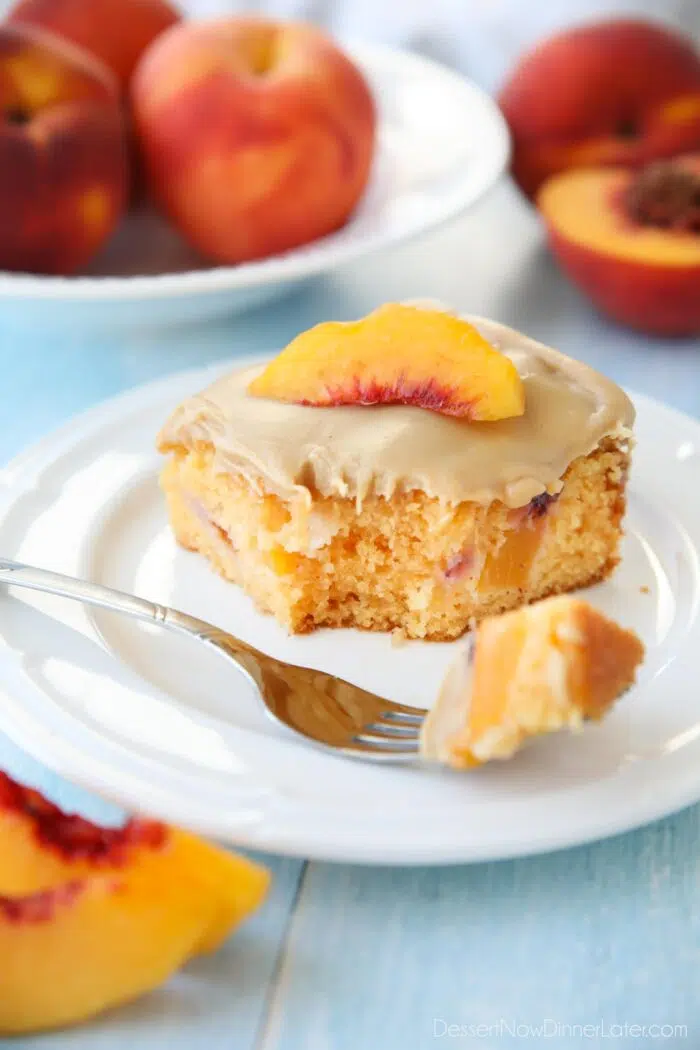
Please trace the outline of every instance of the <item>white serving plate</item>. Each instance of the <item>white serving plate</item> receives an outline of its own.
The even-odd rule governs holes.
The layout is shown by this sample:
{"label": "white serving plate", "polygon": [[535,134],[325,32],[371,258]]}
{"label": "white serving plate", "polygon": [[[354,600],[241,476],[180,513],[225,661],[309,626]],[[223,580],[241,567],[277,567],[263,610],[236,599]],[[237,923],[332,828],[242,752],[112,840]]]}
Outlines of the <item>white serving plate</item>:
{"label": "white serving plate", "polygon": [[[298,856],[375,863],[441,863],[503,858],[582,843],[643,824],[700,799],[700,619],[700,501],[700,423],[638,395],[638,436],[622,565],[610,581],[588,591],[591,601],[641,633],[649,652],[639,682],[601,725],[587,727],[581,736],[542,739],[514,760],[465,774],[400,767],[376,767],[322,753],[280,732],[266,717],[249,686],[213,655],[186,640],[48,596],[15,589],[0,596],[0,727],[15,743],[67,778],[124,805],[238,844]],[[154,435],[174,404],[218,375],[219,368],[179,374],[127,393],[84,414],[24,453],[0,474],[0,554],[127,589],[210,620],[275,655],[333,672],[402,702],[429,704],[456,644],[411,643],[396,649],[388,636],[342,630],[290,638],[271,618],[258,614],[238,589],[216,577],[202,560],[175,547],[158,488]]]}
{"label": "white serving plate", "polygon": [[378,149],[370,184],[353,218],[342,230],[297,250],[239,266],[212,266],[202,262],[156,215],[146,211],[129,216],[86,276],[59,278],[0,272],[0,308],[5,319],[33,326],[79,321],[107,327],[184,322],[235,313],[286,293],[306,279],[430,231],[474,204],[496,181],[508,163],[509,134],[496,103],[469,80],[432,61],[410,53],[362,44],[347,49],[367,75],[379,107]]}

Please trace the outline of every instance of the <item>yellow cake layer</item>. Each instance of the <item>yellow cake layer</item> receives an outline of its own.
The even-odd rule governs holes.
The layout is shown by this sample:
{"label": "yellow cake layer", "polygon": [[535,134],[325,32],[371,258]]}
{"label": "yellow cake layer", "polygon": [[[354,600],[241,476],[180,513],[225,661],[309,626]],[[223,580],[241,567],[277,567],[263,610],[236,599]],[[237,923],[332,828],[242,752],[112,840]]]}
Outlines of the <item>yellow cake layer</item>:
{"label": "yellow cake layer", "polygon": [[205,442],[192,449],[174,448],[161,476],[172,525],[179,543],[204,555],[223,576],[244,588],[261,610],[271,613],[292,632],[305,632],[322,626],[403,631],[408,637],[444,640],[456,638],[482,617],[602,580],[617,563],[629,456],[626,444],[606,438],[595,451],[574,461],[564,475],[562,492],[552,504],[543,499],[528,508],[510,510],[498,501],[486,506],[468,501],[449,506],[418,491],[366,497],[359,511],[353,499],[314,496],[310,508],[300,502],[286,503],[237,474],[216,472],[214,448]]}

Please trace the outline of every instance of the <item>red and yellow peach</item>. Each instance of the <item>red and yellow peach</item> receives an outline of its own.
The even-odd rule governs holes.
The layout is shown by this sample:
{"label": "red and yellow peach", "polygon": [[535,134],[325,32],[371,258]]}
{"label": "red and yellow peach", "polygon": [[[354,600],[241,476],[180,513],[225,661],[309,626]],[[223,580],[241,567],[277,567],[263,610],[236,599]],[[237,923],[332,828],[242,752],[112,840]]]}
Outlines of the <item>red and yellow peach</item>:
{"label": "red and yellow peach", "polygon": [[148,51],[136,70],[132,88],[133,113],[153,196],[189,241],[206,256],[222,263],[235,263],[283,252],[334,231],[346,222],[366,186],[373,154],[376,118],[372,96],[362,73],[345,54],[320,31],[302,24],[286,24],[250,17],[178,25],[162,35]]}
{"label": "red and yellow peach", "polygon": [[127,86],[132,73],[141,55],[155,38],[180,19],[179,12],[166,0],[17,0],[8,14],[9,21],[35,25],[51,31],[86,49],[104,62],[114,73],[123,88]]}
{"label": "red and yellow peach", "polygon": [[637,171],[626,169],[587,169],[562,173],[545,182],[536,199],[547,226],[551,248],[566,273],[582,288],[603,313],[624,324],[651,334],[678,336],[700,333],[700,154],[659,162]]}
{"label": "red and yellow peach", "polygon": [[117,85],[109,70],[91,55],[47,32],[24,25],[0,25],[0,269],[69,275],[82,267],[110,235],[124,211],[128,184],[127,144]]}
{"label": "red and yellow peach", "polygon": [[65,814],[36,791],[24,788],[0,772],[0,960],[0,1035],[39,1030],[75,1023],[156,987],[194,954],[215,950],[235,927],[260,905],[268,889],[269,873],[251,861],[215,847],[190,834],[153,821],[133,820],[120,829],[101,828],[77,816]]}
{"label": "red and yellow peach", "polygon": [[513,136],[513,174],[521,189],[532,198],[547,177],[565,169],[606,166],[639,166],[654,159],[665,158],[700,148],[700,55],[692,40],[657,23],[621,18],[568,29],[543,41],[521,59],[500,92],[499,101]]}

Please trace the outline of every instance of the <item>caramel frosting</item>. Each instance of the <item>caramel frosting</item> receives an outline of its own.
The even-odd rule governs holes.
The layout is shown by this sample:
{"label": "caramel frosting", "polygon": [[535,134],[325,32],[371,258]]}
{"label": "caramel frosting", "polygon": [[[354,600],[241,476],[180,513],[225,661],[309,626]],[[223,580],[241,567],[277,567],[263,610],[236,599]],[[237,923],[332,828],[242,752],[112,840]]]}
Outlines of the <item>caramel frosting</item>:
{"label": "caramel frosting", "polygon": [[559,492],[562,476],[575,458],[591,453],[606,436],[627,440],[634,420],[634,408],[628,397],[616,384],[589,367],[494,321],[467,316],[487,340],[513,360],[525,386],[525,411],[522,416],[494,422],[475,423],[410,406],[356,406],[309,407],[248,396],[247,387],[264,365],[233,371],[178,407],[158,436],[161,451],[207,443],[214,447],[218,469],[244,475],[253,483],[288,500],[299,498],[309,505],[315,493],[352,498],[360,505],[369,494],[389,497],[396,492],[420,490],[449,504],[468,500],[487,505],[496,499],[515,509],[543,492]]}

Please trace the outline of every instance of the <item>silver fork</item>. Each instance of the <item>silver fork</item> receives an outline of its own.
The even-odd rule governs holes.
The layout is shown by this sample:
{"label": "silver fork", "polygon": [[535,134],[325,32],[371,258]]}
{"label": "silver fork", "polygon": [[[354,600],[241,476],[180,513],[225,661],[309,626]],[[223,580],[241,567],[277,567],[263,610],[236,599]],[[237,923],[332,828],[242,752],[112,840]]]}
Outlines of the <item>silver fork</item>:
{"label": "silver fork", "polygon": [[0,582],[56,595],[115,612],[197,639],[237,665],[254,684],[269,714],[275,722],[319,746],[345,756],[380,762],[403,762],[416,760],[419,752],[419,732],[426,710],[394,703],[327,673],[289,664],[261,652],[217,627],[182,612],[127,593],[79,579],[0,558]]}

